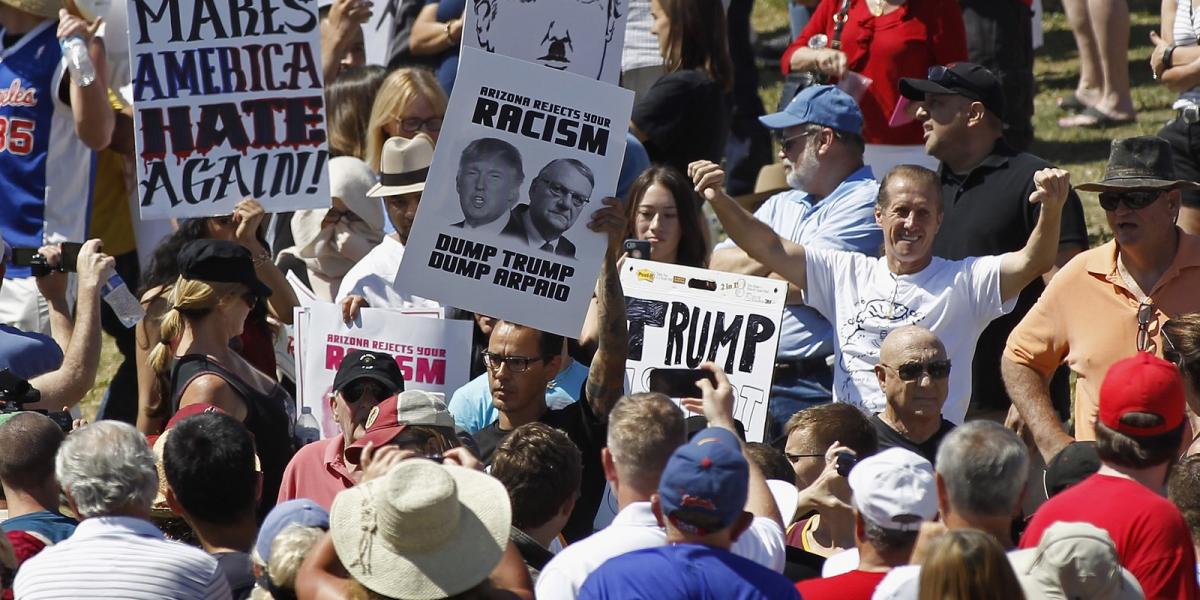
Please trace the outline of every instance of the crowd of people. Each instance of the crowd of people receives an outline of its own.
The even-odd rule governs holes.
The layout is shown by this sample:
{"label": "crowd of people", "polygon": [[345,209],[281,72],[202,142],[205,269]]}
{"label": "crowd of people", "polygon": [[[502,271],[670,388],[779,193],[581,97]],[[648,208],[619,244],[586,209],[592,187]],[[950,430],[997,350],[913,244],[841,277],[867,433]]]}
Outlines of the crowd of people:
{"label": "crowd of people", "polygon": [[[748,16],[754,0],[627,0],[621,84],[636,94],[620,177],[612,197],[587,165],[566,157],[531,166],[502,138],[479,138],[455,152],[461,235],[495,232],[555,256],[589,260],[565,234],[588,208],[585,235],[603,236],[605,248],[587,317],[575,339],[412,295],[397,277],[447,113],[468,11],[495,16],[500,0],[321,0],[319,12],[330,195],[326,208],[271,214],[247,197],[228,215],[150,223],[138,218],[128,51],[119,29],[125,2],[98,20],[59,0],[0,0],[0,171],[0,488],[0,592],[14,598],[610,599],[647,598],[871,599],[1200,598],[1200,275],[1199,22],[1191,0],[1166,0],[1149,67],[1178,96],[1176,117],[1156,135],[1113,139],[1103,177],[1085,183],[1030,152],[1033,83],[1030,9],[1023,0],[828,0],[793,3],[792,41],[779,58],[788,93],[770,114],[759,100]],[[779,280],[787,285],[764,429],[735,420],[737,393],[719,365],[706,361],[691,399],[627,390],[631,333],[619,272],[632,241],[648,244],[647,260]],[[286,344],[300,289],[354,321],[362,309],[439,309],[473,327],[469,383],[444,394],[413,389],[393,355],[364,349],[346,353],[322,402],[340,433],[315,441],[299,434],[295,362]],[[1135,120],[1127,73],[1127,10],[1082,0],[1063,2],[1081,51],[1079,85],[1061,104],[1061,127],[1103,127]],[[117,367],[91,424],[77,417],[102,361],[102,331],[114,339]],[[367,64],[363,26],[380,9],[393,16],[387,66]],[[82,39],[97,73],[91,82],[71,76],[59,45]],[[1092,248],[1078,191],[1096,193],[1109,229]],[[759,170],[783,174],[779,186],[754,189]]]}

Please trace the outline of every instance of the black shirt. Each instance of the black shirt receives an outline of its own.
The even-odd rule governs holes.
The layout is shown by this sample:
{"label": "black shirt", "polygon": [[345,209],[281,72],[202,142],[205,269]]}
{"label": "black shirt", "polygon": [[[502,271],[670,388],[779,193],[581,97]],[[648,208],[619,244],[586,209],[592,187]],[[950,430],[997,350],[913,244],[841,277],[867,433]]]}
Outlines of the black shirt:
{"label": "black shirt", "polygon": [[936,464],[936,458],[937,450],[941,442],[955,427],[952,422],[942,419],[940,427],[936,433],[923,443],[918,444],[906,438],[896,431],[880,418],[878,414],[873,414],[870,419],[871,423],[877,434],[879,452],[894,447],[906,449],[924,457],[932,464]]}
{"label": "black shirt", "polygon": [[[562,534],[570,543],[588,536],[593,532],[593,525],[597,511],[604,494],[605,480],[599,452],[606,445],[607,425],[596,418],[587,399],[586,382],[576,402],[557,410],[547,410],[538,420],[565,433],[580,450],[582,457],[582,478],[580,496]],[[490,465],[493,454],[500,443],[510,434],[512,430],[501,430],[498,419],[475,434],[475,441],[479,448],[481,460]]]}
{"label": "black shirt", "polygon": [[[1033,173],[1053,165],[1029,153],[1018,152],[999,140],[990,155],[964,177],[954,173],[943,164],[939,170],[944,202],[944,219],[932,245],[934,254],[945,259],[958,260],[974,256],[996,255],[1019,250],[1027,243],[1040,213],[1040,204],[1031,204],[1028,200],[1034,189]],[[1045,286],[1039,276],[1021,292],[1013,311],[994,320],[982,333],[978,341],[972,367],[972,407],[1005,410],[1011,403],[1000,377],[1000,359],[1009,334],[1034,304]],[[1073,188],[1063,209],[1060,233],[1060,247],[1086,248],[1088,244],[1087,229],[1081,202]]]}
{"label": "black shirt", "polygon": [[652,162],[670,165],[687,174],[687,164],[697,160],[721,161],[730,124],[725,91],[701,69],[686,69],[663,75],[633,107],[632,122],[648,138],[643,142]]}
{"label": "black shirt", "polygon": [[248,554],[243,552],[222,552],[211,555],[217,560],[219,569],[226,579],[232,593],[233,600],[244,600],[249,597],[256,583],[250,558]]}

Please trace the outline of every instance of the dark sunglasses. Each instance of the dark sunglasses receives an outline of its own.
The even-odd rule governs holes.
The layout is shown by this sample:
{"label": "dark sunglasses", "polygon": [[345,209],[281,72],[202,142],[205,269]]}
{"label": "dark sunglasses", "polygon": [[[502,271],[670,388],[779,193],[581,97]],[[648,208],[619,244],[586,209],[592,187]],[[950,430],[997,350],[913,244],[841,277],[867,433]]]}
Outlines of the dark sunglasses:
{"label": "dark sunglasses", "polygon": [[973,92],[979,95],[980,91],[978,87],[968,80],[960,76],[951,70],[950,66],[936,65],[929,68],[927,72],[927,79],[931,82],[941,85],[946,84],[951,84],[959,88],[964,88]]}
{"label": "dark sunglasses", "polygon": [[897,367],[881,363],[880,364],[886,368],[890,368],[896,371],[901,380],[906,381],[912,381],[918,379],[922,373],[927,373],[933,379],[938,380],[948,378],[951,368],[951,361],[947,359],[941,359],[923,363],[919,362],[914,362],[906,363]]}
{"label": "dark sunglasses", "polygon": [[809,458],[824,457],[824,454],[793,454],[785,452],[785,457],[791,462],[795,462],[803,458]]}
{"label": "dark sunglasses", "polygon": [[341,391],[342,396],[348,403],[356,403],[363,398],[364,395],[369,394],[374,398],[378,400],[388,397],[388,395],[384,388],[376,381],[360,379],[352,382],[344,387]]}
{"label": "dark sunglasses", "polygon": [[1142,301],[1139,305],[1137,314],[1138,326],[1136,345],[1137,351],[1144,352],[1149,350],[1151,337],[1149,327],[1155,316],[1153,303],[1147,299]]}
{"label": "dark sunglasses", "polygon": [[1123,192],[1104,192],[1099,194],[1099,203],[1105,211],[1113,211],[1117,209],[1119,203],[1123,202],[1129,209],[1138,210],[1146,207],[1153,203],[1160,197],[1161,193],[1157,191],[1127,191]]}

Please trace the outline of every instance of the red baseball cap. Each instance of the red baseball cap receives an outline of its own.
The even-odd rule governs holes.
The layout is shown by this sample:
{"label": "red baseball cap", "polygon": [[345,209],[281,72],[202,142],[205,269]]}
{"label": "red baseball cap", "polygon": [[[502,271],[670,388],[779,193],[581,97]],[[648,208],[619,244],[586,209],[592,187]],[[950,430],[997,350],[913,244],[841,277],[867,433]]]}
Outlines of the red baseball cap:
{"label": "red baseball cap", "polygon": [[408,390],[384,400],[371,410],[366,422],[366,432],[362,437],[345,449],[346,459],[353,464],[358,464],[362,453],[368,443],[373,443],[378,448],[390,443],[410,426],[421,426],[440,427],[450,432],[454,431],[455,423],[440,396],[421,390]]}
{"label": "red baseball cap", "polygon": [[[1175,365],[1146,352],[1139,352],[1134,356],[1114,363],[1107,372],[1100,391],[1099,419],[1106,427],[1123,434],[1140,437],[1162,434],[1181,426],[1185,415],[1185,397],[1181,377]],[[1162,418],[1162,423],[1152,427],[1136,427],[1121,423],[1121,416],[1134,412],[1154,414]]]}

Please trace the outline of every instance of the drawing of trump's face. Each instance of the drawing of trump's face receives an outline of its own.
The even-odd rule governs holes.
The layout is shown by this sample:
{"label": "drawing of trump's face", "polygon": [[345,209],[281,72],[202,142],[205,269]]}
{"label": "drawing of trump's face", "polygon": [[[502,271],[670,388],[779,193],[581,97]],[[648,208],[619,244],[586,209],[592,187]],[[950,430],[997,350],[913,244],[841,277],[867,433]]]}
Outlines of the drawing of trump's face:
{"label": "drawing of trump's face", "polygon": [[[613,42],[616,15],[625,13],[628,0],[472,0],[475,22],[475,31],[480,47],[490,51],[597,79],[613,74],[604,72],[605,59],[616,56],[619,64],[620,44]],[[520,32],[516,34],[505,35],[500,32]]]}

